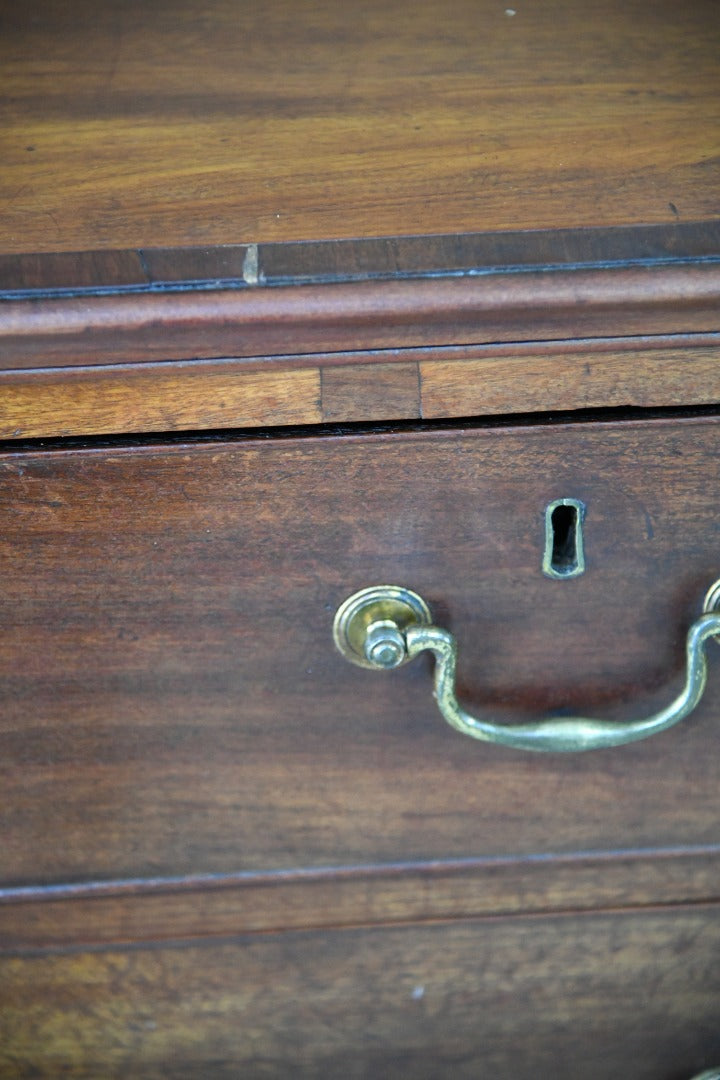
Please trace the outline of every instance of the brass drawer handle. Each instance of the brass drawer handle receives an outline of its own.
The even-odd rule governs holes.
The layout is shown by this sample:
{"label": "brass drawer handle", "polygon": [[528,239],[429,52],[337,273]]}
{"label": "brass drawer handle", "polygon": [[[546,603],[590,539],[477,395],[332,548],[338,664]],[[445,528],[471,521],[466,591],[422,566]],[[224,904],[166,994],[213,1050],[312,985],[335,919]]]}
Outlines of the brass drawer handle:
{"label": "brass drawer handle", "polygon": [[689,628],[687,636],[687,669],[684,689],[669,706],[645,719],[618,722],[579,717],[548,718],[510,725],[472,716],[463,709],[456,697],[457,643],[449,631],[432,625],[429,607],[417,594],[400,586],[377,586],[355,593],[341,605],[335,616],[334,635],[336,645],[346,658],[361,666],[387,671],[428,650],[435,655],[434,694],[443,717],[455,729],[476,739],[524,750],[566,752],[606,748],[637,741],[671,727],[687,716],[701,700],[706,681],[705,643],[709,637],[720,635],[720,579],[710,589],[705,599],[703,613]]}

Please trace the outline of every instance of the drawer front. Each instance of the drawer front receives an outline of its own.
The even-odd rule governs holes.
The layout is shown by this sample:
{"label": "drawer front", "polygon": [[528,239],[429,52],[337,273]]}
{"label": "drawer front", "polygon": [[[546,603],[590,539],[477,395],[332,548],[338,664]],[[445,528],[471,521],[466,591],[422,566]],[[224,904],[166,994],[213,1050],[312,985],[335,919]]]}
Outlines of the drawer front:
{"label": "drawer front", "polygon": [[11,1077],[251,1078],[326,1078],[442,1080],[535,1080],[539,1076],[568,1080],[687,1080],[720,1060],[720,1031],[718,1026],[720,923],[717,909],[694,908],[659,912],[483,920],[431,925],[267,935],[140,949],[24,957],[3,961],[0,1000],[5,1036],[0,1047],[0,1076]]}
{"label": "drawer front", "polygon": [[[1,468],[3,601],[1,732],[3,879],[6,886],[236,872],[646,849],[716,849],[720,780],[720,674],[713,660],[706,697],[688,721],[643,743],[580,755],[534,755],[474,742],[446,727],[433,704],[428,656],[390,673],[350,666],[332,645],[334,610],[356,588],[389,581],[417,589],[460,642],[459,688],[468,707],[510,717],[554,710],[622,718],[650,712],[671,700],[683,679],[685,629],[698,614],[704,591],[720,573],[719,525],[716,508],[720,423],[700,419],[302,438],[6,454]],[[542,574],[546,505],[567,496],[583,502],[586,573],[569,580],[552,580]]]}

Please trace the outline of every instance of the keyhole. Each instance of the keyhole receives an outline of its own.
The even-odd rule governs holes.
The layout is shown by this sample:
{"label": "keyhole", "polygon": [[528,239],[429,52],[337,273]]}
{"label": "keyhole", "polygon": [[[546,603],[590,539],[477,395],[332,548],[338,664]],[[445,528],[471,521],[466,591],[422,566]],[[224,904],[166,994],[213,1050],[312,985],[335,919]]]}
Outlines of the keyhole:
{"label": "keyhole", "polygon": [[550,503],[545,512],[545,547],[542,570],[548,576],[555,579],[563,579],[579,576],[585,570],[583,535],[582,531],[585,508],[581,501],[571,498],[565,498]]}

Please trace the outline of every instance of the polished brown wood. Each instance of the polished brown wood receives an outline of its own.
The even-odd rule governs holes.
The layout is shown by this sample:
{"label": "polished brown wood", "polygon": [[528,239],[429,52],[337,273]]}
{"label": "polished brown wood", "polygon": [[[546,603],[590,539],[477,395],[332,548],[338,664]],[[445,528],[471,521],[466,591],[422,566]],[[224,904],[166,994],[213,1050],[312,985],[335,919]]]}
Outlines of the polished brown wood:
{"label": "polished brown wood", "polygon": [[503,229],[657,223],[710,219],[718,217],[718,92],[720,85],[718,22],[713,0],[647,5],[637,0],[606,0],[589,8],[567,0],[510,9],[489,0],[449,0],[441,14],[435,3],[369,0],[359,5],[274,0],[261,9],[220,0],[202,8],[192,3],[82,2],[39,1],[31,8],[6,6],[0,38],[0,59],[5,101],[0,228],[5,252],[259,242]]}
{"label": "polished brown wood", "polygon": [[[704,703],[682,726],[646,743],[579,757],[525,755],[469,742],[446,727],[432,702],[429,657],[387,675],[353,669],[332,648],[332,613],[351,590],[388,579],[418,588],[460,640],[460,697],[508,718],[569,710],[617,718],[649,712],[669,702],[682,681],[684,634],[720,569],[716,507],[720,336],[720,25],[712,0],[491,5],[490,0],[318,2],[38,2],[0,13],[0,439],[0,838],[0,1076],[136,1077],[557,1077],[561,1080],[683,1080],[720,1061],[718,971],[720,716],[714,643]],[[566,495],[585,503],[586,575],[560,583],[541,576],[545,506]]]}
{"label": "polished brown wood", "polygon": [[0,369],[15,369],[205,358],[281,356],[312,352],[333,352],[430,346],[658,334],[717,333],[720,298],[720,262],[710,261],[690,264],[497,273],[483,276],[406,279],[297,286],[159,292],[5,300],[0,307]]}
{"label": "polished brown wood", "polygon": [[538,1076],[590,1080],[687,1080],[720,1059],[720,1032],[718,1025],[720,910],[713,906],[634,913],[482,920],[431,925],[279,934],[181,943],[172,946],[30,955],[4,959],[0,965],[0,1070],[4,1076],[67,1077],[131,1076],[148,1080],[163,1077],[334,1077],[436,1080],[490,1076],[503,1080],[535,1080]]}
{"label": "polished brown wood", "polygon": [[462,917],[629,908],[720,900],[720,847],[712,845],[704,847],[602,852],[526,857],[505,856],[261,872],[78,882],[51,886],[31,886],[0,889],[0,954],[15,955],[35,949],[61,949],[196,938],[225,937],[240,933],[429,921]]}
{"label": "polished brown wood", "polygon": [[[332,647],[331,624],[337,605],[359,587],[390,581],[418,589],[460,640],[460,693],[471,707],[508,715],[568,709],[618,717],[648,713],[675,696],[684,663],[684,636],[719,568],[712,486],[717,477],[720,425],[713,419],[521,426],[332,437],[209,441],[168,446],[6,453],[1,464],[4,631],[0,643],[4,703],[1,723],[3,880],[6,885],[435,859],[716,843],[720,761],[716,662],[701,708],[680,727],[641,744],[585,755],[532,755],[476,744],[446,727],[432,701],[429,658],[392,673],[368,672],[348,664]],[[586,575],[568,582],[543,578],[544,507],[564,495],[586,503]]]}

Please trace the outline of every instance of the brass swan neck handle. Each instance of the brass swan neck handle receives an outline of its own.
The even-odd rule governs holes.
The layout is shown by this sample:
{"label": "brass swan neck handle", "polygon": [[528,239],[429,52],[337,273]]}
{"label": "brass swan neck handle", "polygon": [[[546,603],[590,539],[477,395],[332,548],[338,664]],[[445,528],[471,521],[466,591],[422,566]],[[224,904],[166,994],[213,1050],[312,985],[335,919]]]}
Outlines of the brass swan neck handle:
{"label": "brass swan neck handle", "polygon": [[720,637],[720,584],[718,580],[705,597],[703,614],[688,628],[686,647],[687,662],[685,683],[681,692],[667,707],[646,718],[623,721],[614,721],[577,717],[544,718],[523,723],[509,724],[471,715],[458,702],[456,692],[457,645],[454,636],[445,629],[432,625],[430,612],[424,600],[410,590],[397,586],[375,586],[350,596],[336,612],[334,627],[335,643],[346,658],[359,665],[379,670],[393,669],[428,649],[435,656],[434,693],[441,714],[454,729],[475,739],[530,751],[573,752],[612,747],[640,740],[671,727],[686,717],[700,702],[706,683],[705,643],[711,637]]}

